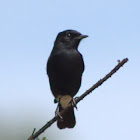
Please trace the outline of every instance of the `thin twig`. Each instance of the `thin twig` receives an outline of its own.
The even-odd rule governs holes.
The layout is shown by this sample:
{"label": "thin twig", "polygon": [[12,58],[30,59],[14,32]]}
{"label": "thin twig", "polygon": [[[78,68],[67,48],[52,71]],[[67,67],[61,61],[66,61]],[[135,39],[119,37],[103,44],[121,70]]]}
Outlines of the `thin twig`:
{"label": "thin twig", "polygon": [[[109,78],[117,71],[128,61],[128,58],[126,58],[124,59],[118,63],[118,65],[112,70],[111,71],[111,72],[107,74],[104,78],[101,79],[89,89],[79,97],[75,99],[76,104],[79,102],[90,93],[97,88],[104,82]],[[59,116],[56,116],[52,119],[46,124],[38,131],[34,134],[30,136],[31,137],[27,140],[34,140],[36,138],[42,133],[56,121],[59,119]],[[74,106],[71,104],[67,107],[67,108],[61,111],[60,114],[61,116],[64,115],[65,112],[72,107]]]}
{"label": "thin twig", "polygon": [[107,74],[104,78],[101,79],[89,89],[78,98],[77,97],[76,103],[78,103],[80,101],[91,92],[97,88],[104,82],[109,78],[117,71],[121,68],[119,67],[122,67],[128,60],[128,58],[126,58],[124,59],[118,63],[118,64],[115,68],[111,70],[111,72]]}

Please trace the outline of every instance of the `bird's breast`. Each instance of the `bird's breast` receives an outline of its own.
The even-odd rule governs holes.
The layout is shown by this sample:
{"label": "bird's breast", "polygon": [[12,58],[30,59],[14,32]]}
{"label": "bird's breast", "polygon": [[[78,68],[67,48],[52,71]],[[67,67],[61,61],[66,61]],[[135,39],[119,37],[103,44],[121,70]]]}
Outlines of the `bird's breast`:
{"label": "bird's breast", "polygon": [[48,64],[48,74],[50,74],[50,73],[54,75],[54,76],[61,77],[65,77],[69,78],[77,76],[81,76],[82,72],[83,74],[84,68],[84,64],[82,56],[77,50],[65,50],[61,51],[57,51],[57,53],[52,55],[49,59]]}

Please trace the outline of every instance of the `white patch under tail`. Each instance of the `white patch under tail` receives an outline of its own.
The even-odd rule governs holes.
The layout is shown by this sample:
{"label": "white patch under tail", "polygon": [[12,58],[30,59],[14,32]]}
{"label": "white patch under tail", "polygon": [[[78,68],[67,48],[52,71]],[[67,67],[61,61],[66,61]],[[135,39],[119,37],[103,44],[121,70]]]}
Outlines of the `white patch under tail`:
{"label": "white patch under tail", "polygon": [[61,95],[57,96],[56,100],[60,103],[62,108],[65,109],[67,106],[68,108],[69,103],[71,102],[72,98],[70,95]]}

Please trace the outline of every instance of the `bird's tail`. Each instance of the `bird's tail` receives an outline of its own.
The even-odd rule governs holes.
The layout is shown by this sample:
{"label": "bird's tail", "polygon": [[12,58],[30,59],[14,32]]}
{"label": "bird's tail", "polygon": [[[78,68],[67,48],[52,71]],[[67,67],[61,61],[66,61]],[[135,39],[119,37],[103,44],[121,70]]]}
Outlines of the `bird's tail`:
{"label": "bird's tail", "polygon": [[[62,120],[58,120],[57,124],[58,128],[62,129],[67,128],[73,128],[74,127],[76,122],[75,123],[74,108],[70,108],[71,109],[67,110],[67,113],[66,111],[62,117],[63,119]],[[59,100],[59,112],[60,112],[67,107],[68,107],[69,103],[71,102],[72,98],[70,95],[64,95],[60,97]]]}
{"label": "bird's tail", "polygon": [[[58,120],[57,123],[58,128],[60,129],[69,128],[73,128],[75,126],[76,120],[75,122],[74,108],[70,108],[67,112],[66,111],[62,117],[63,119],[62,120]],[[59,105],[59,112],[63,110],[64,109],[60,106],[62,105]]]}

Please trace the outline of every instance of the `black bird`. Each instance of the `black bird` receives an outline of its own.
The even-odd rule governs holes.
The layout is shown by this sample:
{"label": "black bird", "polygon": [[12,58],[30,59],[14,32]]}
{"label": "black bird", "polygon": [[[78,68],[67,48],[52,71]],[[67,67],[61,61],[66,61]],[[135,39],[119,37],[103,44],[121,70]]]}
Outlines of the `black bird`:
{"label": "black bird", "polygon": [[[83,58],[79,51],[78,50],[78,46],[81,40],[84,38],[88,37],[87,35],[83,35],[80,33],[74,30],[66,30],[64,31],[59,33],[54,43],[54,46],[51,53],[47,63],[47,73],[49,77],[49,81],[51,90],[54,96],[56,101],[59,102],[59,111],[60,111],[66,108],[69,104],[73,98],[73,97],[78,91],[80,87],[81,83],[81,79],[84,69],[84,65]],[[58,128],[62,129],[65,128],[73,128],[75,125],[75,121],[74,110],[72,107],[69,111],[64,114],[63,119],[64,120],[58,120],[57,124]]]}

